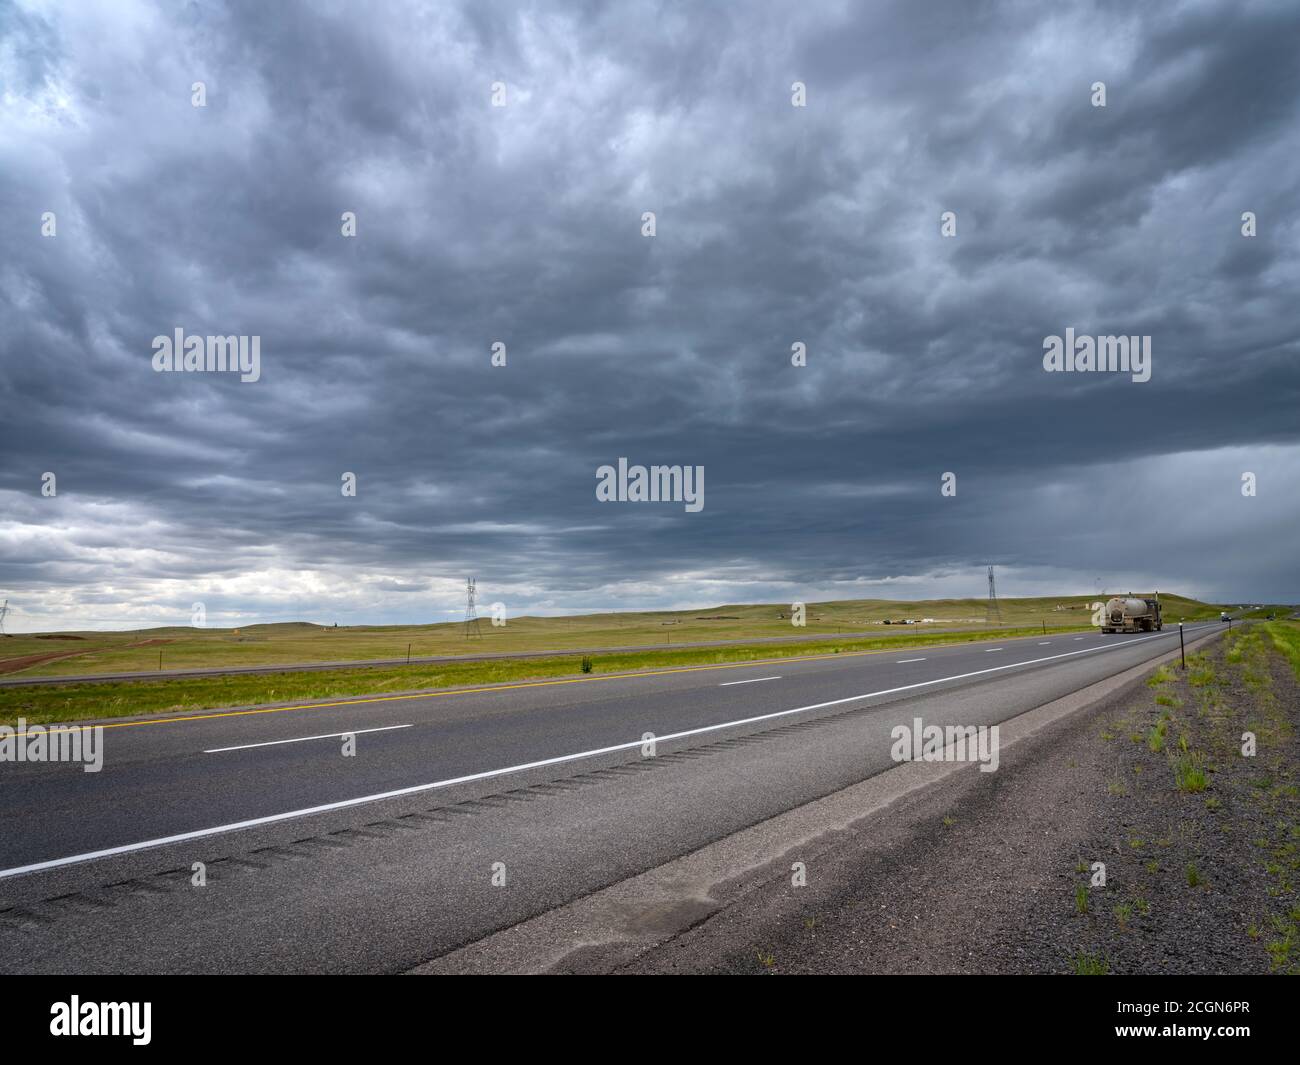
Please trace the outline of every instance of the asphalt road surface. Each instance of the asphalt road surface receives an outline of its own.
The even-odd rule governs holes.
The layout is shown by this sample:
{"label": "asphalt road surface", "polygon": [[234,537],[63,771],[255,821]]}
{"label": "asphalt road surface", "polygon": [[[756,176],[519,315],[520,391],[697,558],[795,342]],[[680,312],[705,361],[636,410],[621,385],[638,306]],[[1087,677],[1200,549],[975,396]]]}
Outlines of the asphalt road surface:
{"label": "asphalt road surface", "polygon": [[[994,724],[1178,647],[1178,629],[1143,635],[1066,634],[986,643],[523,683],[425,696],[354,699],[284,708],[111,723],[103,730],[103,771],[87,774],[79,764],[0,763],[0,972],[397,972],[891,767],[889,729],[920,716],[926,724]],[[1222,628],[1209,623],[1186,627],[1189,638]],[[653,757],[643,756],[645,734],[656,736]]]}

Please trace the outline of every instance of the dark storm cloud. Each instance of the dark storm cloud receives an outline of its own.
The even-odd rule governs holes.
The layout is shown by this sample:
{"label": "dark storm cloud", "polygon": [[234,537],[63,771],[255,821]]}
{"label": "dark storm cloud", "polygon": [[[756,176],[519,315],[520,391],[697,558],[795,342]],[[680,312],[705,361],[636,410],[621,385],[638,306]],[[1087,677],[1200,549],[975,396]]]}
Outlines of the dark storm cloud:
{"label": "dark storm cloud", "polygon": [[[1296,309],[1300,71],[1291,52],[1300,17],[1292,4],[897,4],[853,6],[470,5],[192,5],[0,9],[0,297],[5,460],[0,470],[0,582],[30,618],[53,624],[181,621],[199,599],[211,616],[429,620],[458,610],[456,587],[468,572],[513,611],[905,594],[979,594],[982,562],[1001,563],[1007,593],[1155,584],[1215,597],[1300,598],[1300,566],[1282,550],[1300,515]],[[1043,373],[1042,339],[1065,331],[1153,335],[1153,380]],[[260,334],[262,380],[152,372],[150,340],[180,325],[193,334]],[[618,459],[705,466],[706,508],[597,503],[595,468]],[[957,472],[957,498],[940,498],[939,475]],[[939,215],[957,212],[958,237],[940,237]],[[339,235],[342,211],[357,212],[359,236]],[[808,84],[808,107],[789,106],[794,79]],[[1241,237],[1241,212],[1258,214],[1259,236]],[[1258,473],[1259,496],[1240,495],[1242,472]],[[790,366],[792,342],[808,344],[808,367]],[[58,237],[39,235],[43,211],[57,213]],[[358,474],[357,498],[340,496],[342,472]],[[656,212],[658,236],[640,236],[641,212]],[[58,497],[40,497],[44,471],[58,474]],[[1107,83],[1107,108],[1090,106],[1092,82]],[[488,363],[495,340],[508,345],[507,368]],[[208,107],[191,107],[192,82],[206,83]],[[507,83],[507,107],[489,105],[494,81]]]}

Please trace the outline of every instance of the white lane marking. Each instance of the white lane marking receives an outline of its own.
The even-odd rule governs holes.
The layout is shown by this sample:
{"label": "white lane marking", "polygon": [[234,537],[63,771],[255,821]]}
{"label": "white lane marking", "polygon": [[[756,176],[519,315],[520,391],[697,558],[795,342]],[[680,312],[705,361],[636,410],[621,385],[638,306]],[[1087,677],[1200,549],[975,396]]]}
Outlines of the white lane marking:
{"label": "white lane marking", "polygon": [[409,724],[401,725],[352,730],[335,733],[264,742],[235,746],[211,749],[206,749],[201,753],[220,753],[276,745],[303,742],[331,738],[341,738],[345,736],[402,729],[413,727]]}
{"label": "white lane marking", "polygon": [[1077,637],[1073,638],[1077,641],[1082,640],[1086,637],[1081,637],[1083,636],[1079,637]]}
{"label": "white lane marking", "polygon": [[[0,879],[212,836],[229,832],[348,808],[574,761],[641,748],[645,741],[638,740],[433,782],[207,828],[1,870]],[[691,729],[656,737],[656,742],[664,742],[784,717],[795,714],[1011,669],[1091,653],[1103,652],[1136,642],[1171,637],[1172,633],[1160,633],[1118,643],[1113,643],[911,684],[883,690]]]}
{"label": "white lane marking", "polygon": [[1001,651],[1005,648],[999,647],[985,649],[985,653],[989,653],[999,651]]}
{"label": "white lane marking", "polygon": [[897,660],[896,664],[902,664],[918,662],[926,661],[926,658],[916,658],[912,659],[902,660]]}
{"label": "white lane marking", "polygon": [[755,678],[723,683],[718,686],[731,686],[741,684],[753,683],[778,679],[782,679],[780,675],[768,677]]}
{"label": "white lane marking", "polygon": [[1041,641],[1043,642],[1039,642],[1038,646],[1044,646],[1048,645],[1052,642],[1050,641]]}

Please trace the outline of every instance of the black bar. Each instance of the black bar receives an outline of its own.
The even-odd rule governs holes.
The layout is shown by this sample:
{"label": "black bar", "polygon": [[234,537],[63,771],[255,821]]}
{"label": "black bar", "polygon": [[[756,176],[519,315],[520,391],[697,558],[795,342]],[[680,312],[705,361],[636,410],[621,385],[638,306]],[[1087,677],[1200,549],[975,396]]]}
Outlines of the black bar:
{"label": "black bar", "polygon": [[[376,1027],[426,1031],[430,994],[451,1002],[468,995],[443,982],[430,986],[421,977],[370,981],[351,975],[304,986],[301,977],[268,977],[258,984],[216,977],[196,983],[165,976],[120,975],[113,977],[43,977],[17,981],[7,990],[4,1050],[14,1055],[53,1050],[182,1053],[200,1041],[212,1051],[247,1051],[253,1043],[273,1051],[287,1050],[299,1057],[318,1051],[359,1050],[373,1053]],[[1187,1048],[1193,1043],[1221,1060],[1260,1058],[1294,1044],[1294,991],[1283,981],[1262,977],[1119,975],[1106,980],[1068,979],[1068,988],[1052,995],[1038,976],[1009,976],[982,980],[950,975],[909,980],[875,975],[854,986],[868,992],[880,1016],[904,1016],[922,994],[942,996],[936,1001],[960,999],[971,1011],[965,1025],[936,1025],[926,1042],[940,1048],[968,1048],[973,1039],[990,1040],[1002,1049],[1033,1051],[1069,1040],[1081,1045]],[[132,1035],[65,1034],[75,996],[79,1023],[102,1003],[137,1003],[136,1020],[144,1022],[143,1003],[149,1003],[148,1044],[137,1044]],[[544,1021],[547,1013],[527,995],[498,991],[524,1021]],[[293,996],[310,990],[314,1007],[310,1013],[286,1008]],[[348,1023],[331,1025],[321,1019],[349,1018]],[[1186,1030],[1212,1028],[1209,1037]]]}

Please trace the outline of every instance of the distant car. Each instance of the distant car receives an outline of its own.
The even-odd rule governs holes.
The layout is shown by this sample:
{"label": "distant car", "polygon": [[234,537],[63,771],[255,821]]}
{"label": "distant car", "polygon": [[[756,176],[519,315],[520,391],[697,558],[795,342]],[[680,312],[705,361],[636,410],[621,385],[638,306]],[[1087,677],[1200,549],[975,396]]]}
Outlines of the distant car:
{"label": "distant car", "polygon": [[1220,621],[1225,622],[1230,621],[1230,614],[1226,611],[1220,613]]}

